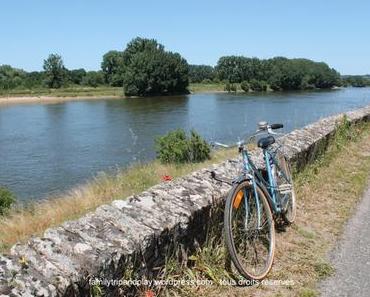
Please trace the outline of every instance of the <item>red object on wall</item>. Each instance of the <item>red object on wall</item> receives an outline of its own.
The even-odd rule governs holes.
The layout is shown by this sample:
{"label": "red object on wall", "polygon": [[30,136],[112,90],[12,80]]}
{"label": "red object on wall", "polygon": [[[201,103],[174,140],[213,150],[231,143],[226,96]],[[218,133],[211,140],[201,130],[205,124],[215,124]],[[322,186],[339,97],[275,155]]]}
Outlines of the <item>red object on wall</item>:
{"label": "red object on wall", "polygon": [[162,175],[162,181],[171,181],[172,179],[172,177],[168,175],[164,175],[163,177]]}
{"label": "red object on wall", "polygon": [[145,293],[145,297],[155,297],[154,292],[151,290],[147,290]]}

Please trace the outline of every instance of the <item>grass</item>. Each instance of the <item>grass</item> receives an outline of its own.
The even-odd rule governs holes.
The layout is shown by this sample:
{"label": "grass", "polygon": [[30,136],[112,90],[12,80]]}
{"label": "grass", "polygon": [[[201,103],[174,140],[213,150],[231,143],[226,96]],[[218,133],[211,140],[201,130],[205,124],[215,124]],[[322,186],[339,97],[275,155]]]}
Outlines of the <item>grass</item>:
{"label": "grass", "polygon": [[[102,96],[113,96],[124,97],[123,88],[121,87],[100,86],[95,88],[93,87],[72,86],[58,89],[41,88],[29,89],[20,89],[4,90],[0,90],[0,97],[28,97],[39,96],[62,97],[79,97]],[[189,85],[189,89],[192,93],[203,92],[215,92],[224,91],[224,84],[220,83],[211,83],[207,84],[203,83],[195,83]]]}
{"label": "grass", "polygon": [[58,89],[41,88],[33,89],[15,89],[7,91],[0,90],[0,97],[26,97],[39,96],[62,97],[66,97],[103,96],[123,96],[123,89],[120,87],[109,87],[105,86],[93,88],[94,87],[69,87]]}
{"label": "grass", "polygon": [[167,279],[187,279],[192,280],[207,279],[213,282],[213,286],[188,286],[164,288],[158,289],[159,296],[246,296],[288,296],[311,297],[318,296],[317,283],[336,272],[327,259],[327,254],[335,245],[342,231],[344,224],[352,214],[367,185],[370,169],[370,123],[350,127],[346,124],[341,125],[334,140],[324,154],[301,172],[295,175],[295,184],[298,200],[297,219],[295,223],[284,232],[277,233],[277,242],[274,265],[267,280],[280,280],[285,285],[267,285],[262,284],[246,287],[223,285],[222,281],[232,282],[232,271],[226,269],[228,261],[224,247],[223,239],[219,232],[209,231],[207,244],[197,250],[195,254],[190,256],[188,262],[181,265],[170,258],[160,277]]}
{"label": "grass", "polygon": [[211,92],[223,92],[224,90],[225,84],[221,83],[191,83],[189,87],[189,91],[192,93]]}
{"label": "grass", "polygon": [[14,243],[25,241],[32,235],[39,235],[48,228],[59,224],[67,220],[73,219],[77,218],[103,204],[108,203],[116,199],[123,199],[129,196],[143,191],[152,186],[161,182],[162,176],[169,175],[174,178],[179,177],[211,164],[220,162],[237,154],[236,149],[231,150],[221,150],[213,152],[210,160],[201,163],[177,165],[165,165],[155,161],[145,164],[137,164],[127,169],[118,170],[115,174],[101,174],[88,183],[74,188],[68,192],[62,195],[54,197],[50,197],[46,200],[39,202],[35,202],[25,206],[17,206],[13,209],[5,216],[0,216],[0,252],[6,252]]}

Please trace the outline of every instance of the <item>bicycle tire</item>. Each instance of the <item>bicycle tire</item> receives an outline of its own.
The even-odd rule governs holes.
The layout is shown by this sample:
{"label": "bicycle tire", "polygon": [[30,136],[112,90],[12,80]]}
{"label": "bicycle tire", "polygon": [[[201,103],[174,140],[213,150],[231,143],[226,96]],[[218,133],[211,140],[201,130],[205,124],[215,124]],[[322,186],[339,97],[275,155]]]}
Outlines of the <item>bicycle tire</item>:
{"label": "bicycle tire", "polygon": [[[257,186],[257,192],[258,198],[256,199],[253,189],[249,181],[243,181],[233,186],[229,193],[226,201],[224,217],[225,238],[226,246],[234,266],[243,277],[252,280],[262,280],[270,271],[273,263],[275,247],[275,234],[274,219],[267,199],[262,190]],[[249,201],[247,203],[244,199],[244,205],[251,205],[250,201],[254,200],[256,205],[260,202],[263,207],[260,213],[264,214],[268,223],[268,237],[270,238],[268,246],[268,254],[263,266],[263,270],[259,272],[253,271],[251,267],[245,267],[250,265],[244,265],[243,263],[248,263],[247,259],[248,255],[242,255],[239,253],[235,244],[236,241],[234,237],[239,229],[238,227],[234,233],[233,228],[233,211],[236,209],[234,204],[237,198],[238,193],[244,189],[248,190],[248,195],[245,190],[243,196],[249,195],[249,197],[243,197]],[[247,239],[253,231],[257,232],[251,228],[245,226],[245,231],[251,233],[245,237]],[[256,249],[256,245],[254,242],[254,252],[257,259],[254,261],[258,262],[257,250]],[[253,195],[254,199],[250,199]],[[246,221],[248,225],[248,217]]]}
{"label": "bicycle tire", "polygon": [[[280,169],[284,172],[284,174],[287,178],[291,186],[291,195],[289,195],[288,206],[285,211],[282,212],[282,217],[285,223],[289,225],[293,223],[295,221],[296,215],[296,198],[293,181],[291,173],[291,167],[289,163],[284,155],[280,153],[278,156],[278,165]],[[277,175],[276,179],[279,187],[279,182],[283,182]]]}

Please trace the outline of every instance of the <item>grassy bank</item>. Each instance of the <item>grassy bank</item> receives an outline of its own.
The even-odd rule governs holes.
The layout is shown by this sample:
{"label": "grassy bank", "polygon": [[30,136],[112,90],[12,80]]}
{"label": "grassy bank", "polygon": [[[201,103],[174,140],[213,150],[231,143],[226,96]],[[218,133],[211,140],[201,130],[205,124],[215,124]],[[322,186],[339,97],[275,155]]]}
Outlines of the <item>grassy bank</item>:
{"label": "grassy bank", "polygon": [[[116,96],[123,97],[123,89],[119,87],[100,86],[95,88],[91,87],[71,87],[56,89],[43,88],[33,89],[22,89],[4,90],[0,90],[0,101],[2,96],[4,98],[13,97],[39,97],[43,96],[52,97],[77,97],[108,96]],[[224,85],[220,83],[213,83],[207,84],[201,83],[189,84],[189,90],[191,93],[204,92],[217,92],[224,91]]]}
{"label": "grassy bank", "polygon": [[0,97],[37,97],[41,96],[56,97],[78,97],[101,96],[123,96],[123,91],[121,87],[111,87],[103,86],[95,88],[91,87],[72,87],[56,89],[43,88],[37,89],[15,89],[7,91],[3,90],[0,90]]}
{"label": "grassy bank", "polygon": [[26,240],[32,235],[41,234],[45,229],[59,224],[67,220],[74,219],[94,209],[98,206],[112,201],[116,199],[122,199],[133,194],[139,193],[152,186],[161,182],[164,175],[168,175],[174,178],[184,175],[203,167],[208,166],[213,163],[217,163],[236,155],[236,149],[230,150],[222,150],[213,152],[210,160],[196,164],[172,165],[164,165],[156,161],[145,164],[137,164],[128,169],[120,170],[113,175],[101,174],[87,184],[76,187],[63,195],[51,197],[44,201],[32,203],[26,207],[17,207],[11,210],[9,214],[4,217],[0,217],[0,251],[5,252],[11,246],[17,242]]}
{"label": "grassy bank", "polygon": [[168,280],[178,280],[182,279],[195,280],[205,279],[213,281],[213,286],[183,286],[176,288],[161,289],[158,293],[164,296],[246,296],[291,296],[308,297],[319,296],[316,286],[319,281],[335,272],[327,259],[328,252],[335,246],[344,224],[352,214],[358,201],[367,185],[370,169],[370,123],[359,126],[348,129],[341,129],[339,134],[330,146],[327,152],[311,165],[295,176],[295,183],[298,201],[297,219],[296,223],[282,232],[277,233],[277,242],[274,266],[268,277],[269,284],[247,287],[240,287],[221,285],[221,280],[232,280],[232,273],[226,268],[227,260],[222,237],[211,230],[208,237],[208,243],[193,255],[189,257],[190,265],[181,265],[170,257],[162,273],[162,278]]}
{"label": "grassy bank", "polygon": [[200,93],[205,92],[203,93],[210,92],[224,92],[224,89],[225,85],[221,83],[194,83],[189,85],[189,91],[192,93]]}
{"label": "grassy bank", "polygon": [[[34,102],[38,103],[45,102],[57,102],[72,99],[74,100],[80,98],[89,99],[87,98],[97,99],[109,97],[124,98],[123,89],[119,87],[100,86],[95,88],[91,87],[72,87],[56,89],[41,88],[39,89],[16,89],[7,91],[3,90],[0,90],[0,103],[10,104],[25,103],[30,103]],[[191,93],[214,93],[225,92],[225,85],[221,83],[192,83],[188,88]],[[240,84],[235,84],[237,94],[238,93],[246,93],[241,89]],[[266,91],[270,92],[273,90],[269,89]]]}

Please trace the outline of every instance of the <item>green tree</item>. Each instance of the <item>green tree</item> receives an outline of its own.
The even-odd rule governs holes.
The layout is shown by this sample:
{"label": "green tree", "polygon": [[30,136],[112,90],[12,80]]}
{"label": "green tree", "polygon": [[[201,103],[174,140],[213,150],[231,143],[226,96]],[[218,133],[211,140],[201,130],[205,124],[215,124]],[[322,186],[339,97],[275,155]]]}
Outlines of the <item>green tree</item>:
{"label": "green tree", "polygon": [[199,83],[203,82],[207,80],[211,81],[214,80],[215,76],[215,71],[213,67],[212,66],[204,65],[189,65],[189,78],[190,82],[195,83]]}
{"label": "green tree", "polygon": [[82,80],[82,85],[90,86],[95,88],[99,86],[104,84],[104,75],[102,71],[88,71]]}
{"label": "green tree", "polygon": [[158,43],[153,39],[144,39],[138,37],[131,41],[123,53],[123,79],[124,91],[126,95],[131,96],[165,95],[183,93],[188,93],[187,88],[189,83],[188,74],[188,63],[177,53],[168,52],[164,50],[164,46]]}
{"label": "green tree", "polygon": [[23,86],[26,75],[26,72],[20,69],[17,69],[12,67],[8,65],[1,65],[0,68],[0,89],[3,90],[10,90],[15,88],[19,88]]}
{"label": "green tree", "polygon": [[86,73],[85,69],[81,68],[80,69],[76,69],[68,71],[68,74],[70,82],[76,85],[81,85],[83,80],[86,75]]}
{"label": "green tree", "polygon": [[44,76],[44,72],[32,71],[34,72],[30,72],[26,73],[26,76],[24,80],[24,84],[22,85],[28,89],[36,88],[38,87],[42,87],[44,82],[45,77]]}
{"label": "green tree", "polygon": [[343,78],[344,84],[349,85],[353,87],[364,87],[368,85],[370,85],[370,80],[366,79],[366,77],[358,75],[352,75],[350,76],[346,76]]}
{"label": "green tree", "polygon": [[65,67],[64,66],[63,61],[61,56],[57,54],[50,54],[46,60],[44,60],[44,63],[43,68],[45,72],[46,82],[49,88],[59,88],[66,84],[66,75],[67,71]]}
{"label": "green tree", "polygon": [[228,81],[228,82],[232,84],[235,83],[240,83],[244,78],[245,71],[246,59],[245,57],[237,56],[227,56],[225,57],[221,57],[218,62],[216,68],[216,70],[218,74],[219,79]]}
{"label": "green tree", "polygon": [[115,87],[121,86],[122,88],[123,82],[123,53],[118,51],[113,50],[108,52],[103,56],[103,60],[101,64],[101,68],[104,74],[105,80],[106,83],[112,86],[117,86]]}
{"label": "green tree", "polygon": [[232,84],[244,81],[250,82],[254,80],[250,85],[253,90],[252,83],[258,90],[262,81],[262,89],[264,89],[267,82],[273,90],[291,90],[317,88],[330,88],[341,83],[340,77],[339,73],[329,67],[328,64],[315,62],[307,59],[288,59],[284,57],[276,57],[271,59],[263,60],[256,58],[250,58],[239,56],[224,56],[219,59],[216,68],[217,76],[222,80],[226,80]]}

